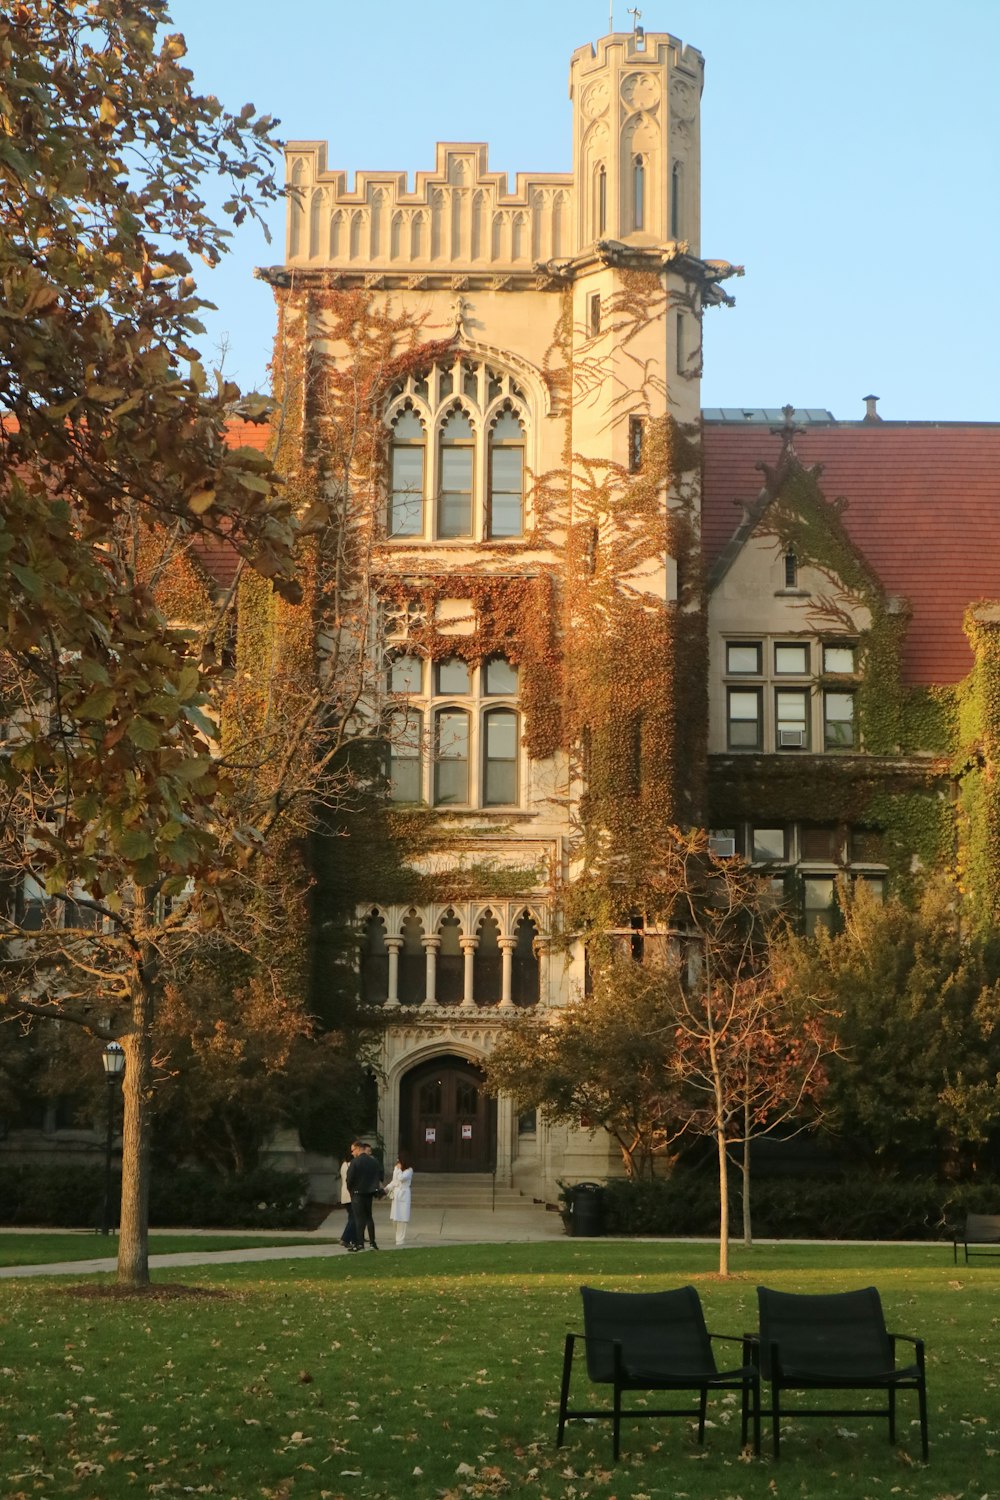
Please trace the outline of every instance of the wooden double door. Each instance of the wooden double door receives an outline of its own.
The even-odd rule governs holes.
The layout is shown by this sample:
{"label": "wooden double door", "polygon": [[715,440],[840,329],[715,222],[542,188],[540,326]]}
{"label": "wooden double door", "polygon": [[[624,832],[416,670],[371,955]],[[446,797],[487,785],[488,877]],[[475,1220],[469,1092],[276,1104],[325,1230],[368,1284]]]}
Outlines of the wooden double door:
{"label": "wooden double door", "polygon": [[412,1069],[401,1081],[400,1110],[400,1145],[418,1172],[489,1172],[495,1164],[496,1105],[483,1091],[483,1072],[473,1064],[455,1056],[443,1056]]}

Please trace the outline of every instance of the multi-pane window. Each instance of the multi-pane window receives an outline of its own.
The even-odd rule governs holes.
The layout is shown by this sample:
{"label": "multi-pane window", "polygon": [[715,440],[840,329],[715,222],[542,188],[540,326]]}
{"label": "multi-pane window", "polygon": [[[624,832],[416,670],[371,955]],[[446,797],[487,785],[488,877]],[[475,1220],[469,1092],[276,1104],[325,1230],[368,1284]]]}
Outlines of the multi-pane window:
{"label": "multi-pane window", "polygon": [[397,802],[410,803],[422,800],[421,770],[421,750],[423,734],[423,716],[419,710],[408,706],[394,712],[389,718],[388,733],[387,771],[391,799]]}
{"label": "multi-pane window", "polygon": [[407,377],[393,388],[386,419],[389,430],[389,472],[386,529],[388,538],[455,541],[509,539],[525,534],[527,428],[525,395],[510,375],[483,364],[460,359],[454,364],[434,367],[424,373]]}
{"label": "multi-pane window", "polygon": [[[724,670],[726,693],[726,743],[730,750],[759,750],[789,753],[821,748],[826,751],[852,751],[858,748],[854,717],[854,684],[840,679],[856,676],[857,647],[854,642],[828,641],[781,637],[755,640],[738,639],[724,642]],[[747,679],[760,680],[752,685]]]}
{"label": "multi-pane window", "polygon": [[731,675],[761,675],[761,656],[762,648],[760,642],[728,642],[727,647],[727,672]]}
{"label": "multi-pane window", "polygon": [[729,688],[728,693],[728,743],[730,749],[760,749],[762,745],[762,694],[760,688],[748,689]]}
{"label": "multi-pane window", "polygon": [[830,929],[834,925],[837,911],[835,878],[831,876],[805,876],[802,881],[803,893],[803,922],[805,934],[812,936],[820,928]]}
{"label": "multi-pane window", "polygon": [[810,646],[808,642],[774,642],[774,668],[776,675],[807,675],[810,669]]}
{"label": "multi-pane window", "polygon": [[438,805],[468,805],[469,799],[469,715],[467,711],[453,708],[439,710],[435,713],[434,766],[434,802]]}
{"label": "multi-pane window", "polygon": [[803,749],[809,747],[809,723],[810,691],[806,689],[775,689],[775,708],[776,742],[779,749]]}
{"label": "multi-pane window", "polygon": [[387,673],[388,692],[400,701],[391,706],[387,715],[387,772],[391,800],[402,802],[429,801],[438,806],[513,806],[519,802],[520,717],[517,708],[518,668],[503,657],[492,657],[479,665],[471,665],[457,656],[430,663],[416,655],[401,653],[392,658]]}
{"label": "multi-pane window", "polygon": [[765,822],[758,820],[742,822],[727,830],[714,830],[717,844],[720,831],[731,837],[736,851],[760,868],[761,877],[769,879],[775,901],[796,906],[804,930],[811,934],[835,922],[838,914],[837,884],[840,879],[856,887],[861,881],[878,900],[883,898],[886,880],[884,833],[878,829],[855,827],[839,824]]}
{"label": "multi-pane window", "polygon": [[854,674],[856,669],[856,647],[852,644],[828,643],[823,644],[823,671],[827,674]]}
{"label": "multi-pane window", "polygon": [[492,709],[483,718],[484,749],[483,800],[485,805],[508,805],[516,803],[518,739],[517,713],[507,709]]}
{"label": "multi-pane window", "polygon": [[507,409],[501,413],[491,431],[489,441],[489,509],[487,533],[490,539],[521,537],[524,529],[523,507],[524,499],[524,430],[513,410]]}
{"label": "multi-pane window", "polygon": [[785,829],[781,827],[767,827],[754,825],[752,829],[752,839],[751,858],[754,863],[784,862],[787,856],[786,851]]}
{"label": "multi-pane window", "polygon": [[446,418],[441,432],[440,451],[440,485],[438,499],[437,534],[440,538],[459,538],[472,536],[472,505],[474,450],[475,434],[468,416],[461,408],[455,408]]}
{"label": "multi-pane window", "polygon": [[853,749],[855,741],[854,736],[854,693],[828,690],[823,694],[824,708],[824,747],[829,750]]}
{"label": "multi-pane window", "polygon": [[398,416],[393,427],[390,460],[390,497],[388,521],[389,536],[419,536],[423,529],[424,480],[426,443],[424,427],[412,408],[405,408]]}

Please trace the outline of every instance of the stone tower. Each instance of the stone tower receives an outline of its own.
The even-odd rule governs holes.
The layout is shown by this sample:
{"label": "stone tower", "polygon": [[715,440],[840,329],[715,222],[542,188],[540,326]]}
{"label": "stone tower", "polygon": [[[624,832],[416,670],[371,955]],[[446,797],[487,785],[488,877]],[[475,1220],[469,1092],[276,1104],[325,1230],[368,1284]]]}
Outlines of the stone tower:
{"label": "stone tower", "polygon": [[[413,895],[358,886],[366,998],[388,1007],[380,1112],[389,1160],[401,1145],[423,1172],[497,1170],[500,1180],[552,1199],[558,1178],[613,1170],[602,1136],[515,1119],[509,1100],[487,1101],[479,1072],[504,1018],[520,1006],[563,1006],[585,993],[583,946],[551,943],[561,924],[560,893],[582,865],[580,808],[619,795],[635,804],[629,820],[684,814],[677,767],[695,756],[675,735],[677,617],[698,610],[672,553],[677,535],[697,538],[699,463],[689,455],[679,479],[666,464],[667,434],[698,424],[702,307],[725,299],[718,284],[732,269],[699,259],[699,116],[703,58],[668,34],[610,34],[572,57],[573,167],[571,173],[518,173],[513,184],[490,168],[484,143],[438,143],[434,168],[416,173],[330,170],[323,142],[292,142],[287,149],[289,204],[285,263],[266,272],[282,307],[279,357],[306,397],[288,389],[286,431],[299,422],[302,451],[323,456],[346,423],[323,423],[313,392],[318,366],[347,371],[358,326],[410,329],[405,351],[389,351],[375,437],[385,462],[343,479],[351,526],[368,529],[363,595],[377,602],[365,631],[372,667],[359,700],[401,727],[386,749],[391,799],[431,806],[441,823],[443,851],[421,853]],[[580,675],[612,663],[606,687]]]}

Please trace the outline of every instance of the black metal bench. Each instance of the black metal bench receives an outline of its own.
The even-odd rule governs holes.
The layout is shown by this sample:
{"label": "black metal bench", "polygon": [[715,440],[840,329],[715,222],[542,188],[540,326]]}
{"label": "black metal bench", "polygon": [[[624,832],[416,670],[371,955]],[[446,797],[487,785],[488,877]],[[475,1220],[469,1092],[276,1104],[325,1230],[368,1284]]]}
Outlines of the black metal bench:
{"label": "black metal bench", "polygon": [[1000,1215],[980,1214],[969,1213],[966,1217],[964,1230],[955,1232],[953,1243],[954,1261],[957,1265],[957,1254],[959,1245],[963,1244],[966,1265],[971,1256],[979,1255],[983,1256],[1000,1255]]}

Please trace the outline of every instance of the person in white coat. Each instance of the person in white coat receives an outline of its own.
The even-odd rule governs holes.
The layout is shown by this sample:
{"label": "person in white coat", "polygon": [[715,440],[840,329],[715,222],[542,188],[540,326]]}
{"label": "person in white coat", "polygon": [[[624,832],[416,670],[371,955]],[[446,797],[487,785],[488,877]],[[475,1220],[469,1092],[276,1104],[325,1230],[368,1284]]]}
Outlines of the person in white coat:
{"label": "person in white coat", "polygon": [[395,1242],[398,1247],[404,1245],[411,1209],[411,1189],[413,1170],[405,1156],[401,1152],[394,1167],[388,1190],[391,1200],[389,1220],[395,1223]]}

